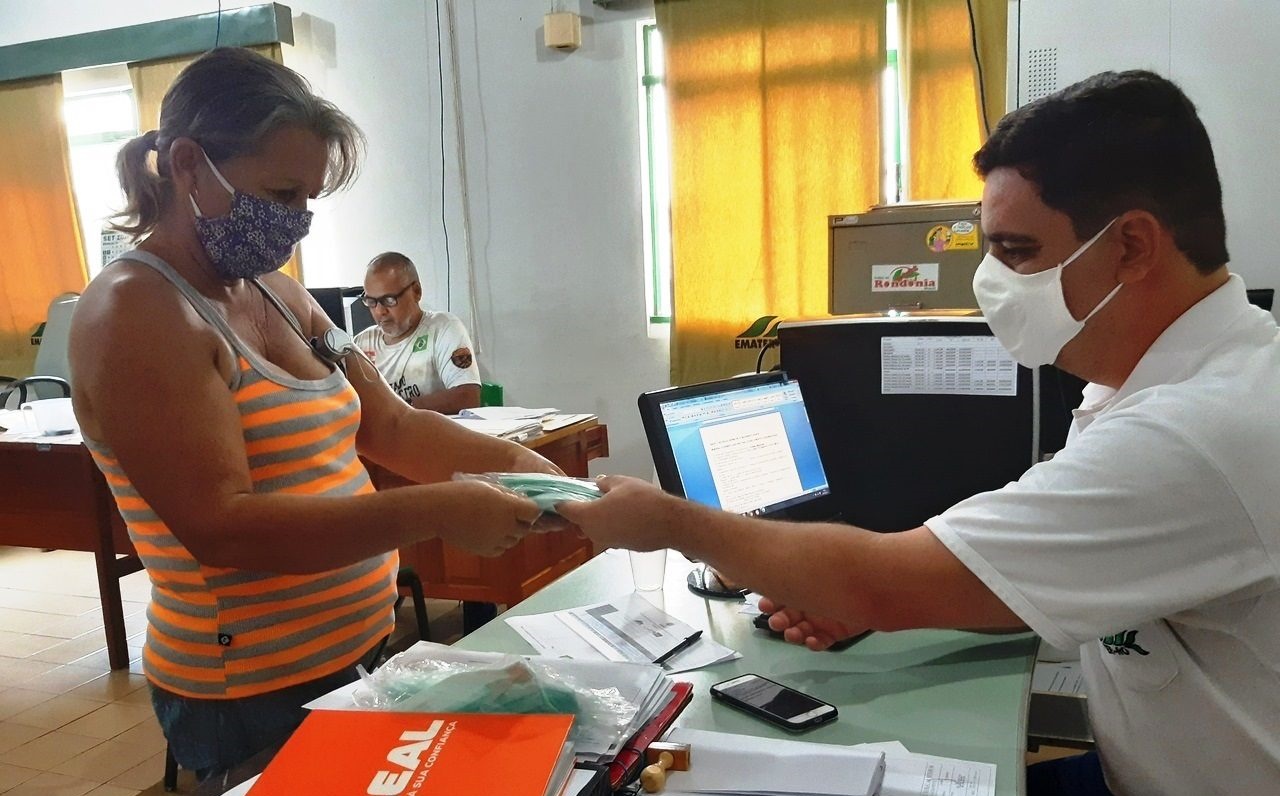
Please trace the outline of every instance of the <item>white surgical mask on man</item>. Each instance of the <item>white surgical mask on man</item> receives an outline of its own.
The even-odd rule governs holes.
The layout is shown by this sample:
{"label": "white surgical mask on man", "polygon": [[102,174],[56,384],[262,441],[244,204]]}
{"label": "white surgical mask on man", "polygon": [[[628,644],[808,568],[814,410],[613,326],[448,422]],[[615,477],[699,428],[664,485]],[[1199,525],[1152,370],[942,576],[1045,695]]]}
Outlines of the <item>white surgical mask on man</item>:
{"label": "white surgical mask on man", "polygon": [[1062,285],[1062,271],[1093,245],[1117,220],[1113,219],[1095,235],[1084,243],[1058,266],[1032,274],[1020,274],[1003,263],[990,252],[983,258],[974,275],[973,288],[978,303],[994,335],[1019,363],[1030,368],[1055,362],[1062,348],[1082,330],[1087,322],[1105,306],[1119,291],[1123,284],[1119,284],[1109,293],[1081,320],[1076,320],[1068,310]]}

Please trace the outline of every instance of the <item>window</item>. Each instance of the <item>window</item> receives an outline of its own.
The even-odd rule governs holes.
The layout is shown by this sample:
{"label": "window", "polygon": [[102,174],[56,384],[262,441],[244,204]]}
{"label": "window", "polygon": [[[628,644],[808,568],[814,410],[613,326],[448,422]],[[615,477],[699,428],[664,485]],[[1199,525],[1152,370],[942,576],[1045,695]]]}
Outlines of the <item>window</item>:
{"label": "window", "polygon": [[88,276],[92,279],[103,266],[103,252],[119,250],[123,236],[107,229],[108,218],[123,208],[125,201],[116,172],[116,157],[121,145],[138,134],[137,117],[133,95],[126,68],[122,65],[64,72],[64,95],[63,112],[68,139],[73,188],[83,239]]}
{"label": "window", "polygon": [[[670,217],[670,184],[668,126],[665,94],[662,38],[654,19],[639,24],[641,140],[644,258],[646,273],[646,302],[651,332],[659,325],[669,325],[672,317],[672,259]],[[886,0],[886,63],[882,85],[882,152],[881,201],[888,204],[904,201],[904,137],[901,120],[905,117],[899,67],[900,36],[897,0]]]}
{"label": "window", "polygon": [[664,62],[661,36],[654,21],[641,22],[639,29],[640,47],[641,158],[642,174],[644,259],[646,271],[646,303],[651,332],[670,326],[672,313],[672,260],[670,218],[670,184],[668,128],[665,89],[663,84]]}
{"label": "window", "polygon": [[903,146],[903,136],[900,121],[905,115],[902,106],[902,96],[899,67],[900,38],[897,0],[890,0],[887,4],[886,45],[887,56],[885,73],[882,85],[882,125],[881,130],[883,143],[881,193],[882,202],[888,204],[904,201]]}

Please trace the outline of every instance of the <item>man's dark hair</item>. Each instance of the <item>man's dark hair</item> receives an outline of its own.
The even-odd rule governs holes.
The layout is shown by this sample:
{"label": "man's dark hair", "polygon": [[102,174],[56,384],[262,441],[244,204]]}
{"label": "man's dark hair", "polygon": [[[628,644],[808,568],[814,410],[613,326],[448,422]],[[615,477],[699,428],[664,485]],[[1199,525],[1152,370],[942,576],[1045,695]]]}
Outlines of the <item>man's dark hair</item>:
{"label": "man's dark hair", "polygon": [[1069,216],[1078,239],[1088,239],[1119,213],[1138,208],[1152,213],[1172,234],[1176,245],[1201,273],[1211,273],[1228,262],[1221,187],[1209,138],[1192,102],[1173,82],[1148,71],[1103,72],[1007,114],[974,156],[974,168],[984,178],[997,168],[1011,167],[1038,186],[1044,204]]}

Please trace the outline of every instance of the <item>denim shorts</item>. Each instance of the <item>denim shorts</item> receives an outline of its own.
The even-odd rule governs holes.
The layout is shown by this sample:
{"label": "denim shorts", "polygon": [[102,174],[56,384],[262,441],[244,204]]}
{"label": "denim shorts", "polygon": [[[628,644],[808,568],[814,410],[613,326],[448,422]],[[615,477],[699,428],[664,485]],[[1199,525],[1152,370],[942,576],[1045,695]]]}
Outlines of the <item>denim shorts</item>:
{"label": "denim shorts", "polygon": [[320,696],[357,679],[356,667],[352,666],[322,678],[260,695],[235,699],[205,699],[180,696],[151,684],[151,699],[154,710],[173,756],[180,767],[194,772],[199,780],[220,775],[265,749],[279,747],[301,723],[307,712],[301,706]]}

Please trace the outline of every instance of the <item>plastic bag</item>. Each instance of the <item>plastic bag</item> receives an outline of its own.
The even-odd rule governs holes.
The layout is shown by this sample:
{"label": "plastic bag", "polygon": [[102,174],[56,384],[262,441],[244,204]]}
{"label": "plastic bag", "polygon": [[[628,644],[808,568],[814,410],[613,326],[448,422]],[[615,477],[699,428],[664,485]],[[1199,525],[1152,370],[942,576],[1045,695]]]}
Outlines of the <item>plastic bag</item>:
{"label": "plastic bag", "polygon": [[603,494],[594,480],[540,473],[496,473],[474,474],[458,473],[454,475],[454,480],[481,480],[501,487],[533,501],[545,513],[555,513],[555,505],[563,501],[584,502],[599,499]]}
{"label": "plastic bag", "polygon": [[356,690],[352,699],[361,708],[413,712],[506,713],[553,713],[574,715],[575,719],[570,738],[580,747],[583,741],[618,735],[626,730],[640,706],[623,696],[617,688],[588,688],[579,683],[571,676],[555,669],[556,660],[546,662],[515,655],[479,654],[489,660],[475,660],[477,653],[461,653],[438,645],[422,643],[393,657],[372,673],[359,670],[365,688]]}

